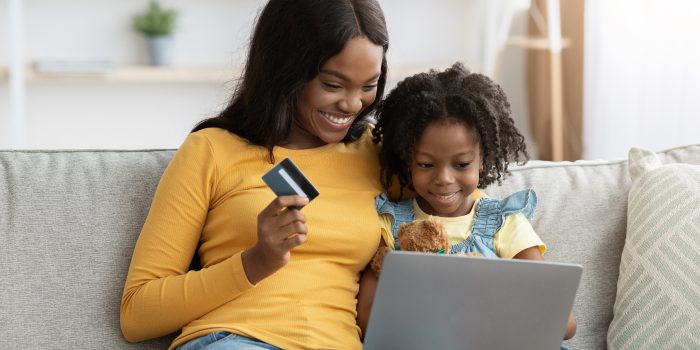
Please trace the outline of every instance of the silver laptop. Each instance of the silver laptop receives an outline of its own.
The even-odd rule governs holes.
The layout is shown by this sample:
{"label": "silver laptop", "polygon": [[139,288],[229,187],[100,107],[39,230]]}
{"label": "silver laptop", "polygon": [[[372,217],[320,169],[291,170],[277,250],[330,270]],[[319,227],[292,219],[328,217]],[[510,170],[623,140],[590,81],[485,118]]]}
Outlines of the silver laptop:
{"label": "silver laptop", "polygon": [[406,349],[465,349],[478,350],[493,349],[556,350],[560,347],[582,272],[581,265],[523,260],[498,259],[403,252],[390,252],[385,258],[373,305],[364,343],[365,350]]}

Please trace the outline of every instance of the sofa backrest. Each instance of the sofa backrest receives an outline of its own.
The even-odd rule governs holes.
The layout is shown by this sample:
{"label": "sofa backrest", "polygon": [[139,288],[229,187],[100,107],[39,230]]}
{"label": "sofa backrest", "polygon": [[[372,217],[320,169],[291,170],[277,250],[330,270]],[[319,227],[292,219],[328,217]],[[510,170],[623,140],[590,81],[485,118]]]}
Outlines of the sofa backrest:
{"label": "sofa backrest", "polygon": [[[143,151],[0,151],[0,301],[0,348],[57,348],[162,349],[167,347],[173,336],[136,344],[124,342],[119,325],[119,302],[132,251],[151,202],[152,195],[163,171],[173,154],[173,150],[147,150]],[[625,238],[627,193],[630,185],[626,161],[533,162],[511,169],[512,175],[500,186],[493,185],[485,190],[491,196],[500,197],[528,186],[536,190],[540,201],[533,225],[550,248],[546,260],[583,264],[584,272],[575,305],[578,323],[577,335],[570,344],[577,349],[604,349],[607,329],[612,317],[620,257]],[[700,144],[661,152],[663,161],[700,164]]]}
{"label": "sofa backrest", "polygon": [[[550,249],[545,256],[545,260],[581,264],[584,270],[574,306],[577,317],[577,334],[568,344],[574,349],[605,349],[607,329],[613,317],[613,308],[619,271],[620,258],[625,239],[628,194],[631,183],[626,160],[610,161],[545,162],[533,161],[511,170],[512,174],[501,186],[492,185],[484,191],[494,197],[501,197],[517,190],[529,187],[534,189],[538,196],[538,206],[533,223],[535,229]],[[659,153],[663,162],[700,164],[700,145],[692,145],[673,149]]]}
{"label": "sofa backrest", "polygon": [[0,151],[0,301],[0,349],[166,349],[171,337],[130,345],[122,337],[119,324],[119,303],[133,248],[148,210],[156,186],[174,151]]}

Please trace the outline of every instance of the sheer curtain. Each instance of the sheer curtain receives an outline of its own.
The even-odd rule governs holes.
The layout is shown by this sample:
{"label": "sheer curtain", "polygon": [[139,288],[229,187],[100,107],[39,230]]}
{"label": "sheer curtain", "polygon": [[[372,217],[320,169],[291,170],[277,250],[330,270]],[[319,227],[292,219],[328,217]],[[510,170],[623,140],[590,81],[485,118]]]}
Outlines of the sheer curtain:
{"label": "sheer curtain", "polygon": [[689,144],[700,143],[700,2],[692,0],[588,0],[586,4],[584,90],[584,158],[592,159],[626,158],[629,147],[638,146],[659,150]]}
{"label": "sheer curtain", "polygon": [[486,0],[470,1],[475,8],[468,12],[475,15],[479,19],[473,19],[472,22],[479,27],[478,30],[481,34],[480,48],[483,73],[494,78],[497,72],[498,56],[505,47],[510,31],[513,19],[517,14],[528,10],[530,6],[531,0],[504,0],[498,1]]}

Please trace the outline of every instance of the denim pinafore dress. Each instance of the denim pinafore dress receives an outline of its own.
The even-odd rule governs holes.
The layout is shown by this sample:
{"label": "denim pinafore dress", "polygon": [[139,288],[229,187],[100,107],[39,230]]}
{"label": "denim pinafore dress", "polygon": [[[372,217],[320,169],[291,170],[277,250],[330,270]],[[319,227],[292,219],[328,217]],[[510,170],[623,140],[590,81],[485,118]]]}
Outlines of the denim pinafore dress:
{"label": "denim pinafore dress", "polygon": [[[504,199],[482,198],[475,204],[475,213],[470,235],[463,241],[452,246],[450,254],[461,253],[479,253],[485,257],[498,257],[494,247],[494,236],[501,227],[507,216],[522,212],[528,219],[532,219],[537,205],[537,197],[533,189],[527,189],[512,194]],[[400,250],[397,233],[400,225],[413,222],[416,217],[413,207],[413,199],[397,202],[390,202],[384,193],[375,198],[375,204],[378,214],[389,214],[394,221],[391,229],[395,244],[394,249]]]}

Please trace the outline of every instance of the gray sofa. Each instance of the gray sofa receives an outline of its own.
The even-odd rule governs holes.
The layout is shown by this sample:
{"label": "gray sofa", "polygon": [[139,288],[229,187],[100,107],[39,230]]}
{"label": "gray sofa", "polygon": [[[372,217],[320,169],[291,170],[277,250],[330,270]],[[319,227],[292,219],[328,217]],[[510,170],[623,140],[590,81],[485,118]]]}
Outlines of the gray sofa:
{"label": "gray sofa", "polygon": [[[146,150],[142,151],[0,151],[0,323],[0,348],[25,349],[167,348],[171,336],[130,345],[121,336],[119,324],[119,302],[132,251],[160,176],[173,154],[173,150]],[[492,196],[500,196],[530,186],[537,191],[540,204],[533,224],[549,247],[548,260],[583,264],[584,272],[575,304],[578,322],[577,336],[569,343],[574,349],[605,349],[607,329],[612,317],[620,257],[625,239],[627,199],[630,182],[625,161],[544,162],[537,161],[512,169],[513,175],[500,186],[492,186],[485,191]],[[662,161],[700,164],[700,144],[661,152]]]}

